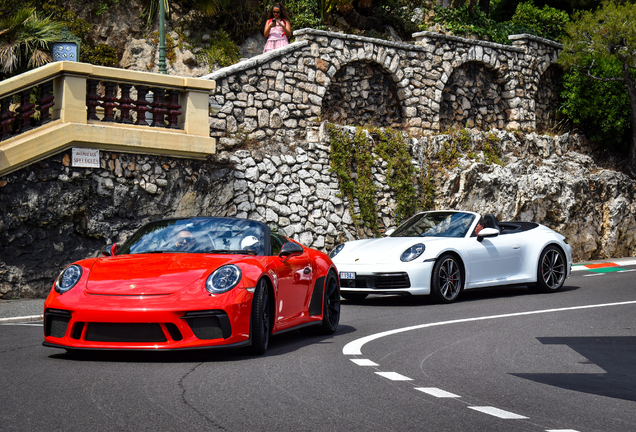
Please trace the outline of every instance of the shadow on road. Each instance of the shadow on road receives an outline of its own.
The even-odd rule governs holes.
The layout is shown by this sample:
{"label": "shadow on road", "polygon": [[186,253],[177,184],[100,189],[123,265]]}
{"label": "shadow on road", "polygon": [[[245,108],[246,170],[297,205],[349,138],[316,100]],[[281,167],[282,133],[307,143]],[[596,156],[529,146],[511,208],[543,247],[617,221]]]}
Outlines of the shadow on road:
{"label": "shadow on road", "polygon": [[573,374],[561,373],[539,374],[512,374],[512,375],[548,385],[581,392],[632,401],[636,401],[636,337],[630,336],[623,337],[554,337],[536,338],[542,343],[548,345],[566,345],[588,359],[587,364],[595,364],[607,372],[603,374]]}
{"label": "shadow on road", "polygon": [[270,338],[268,350],[261,356],[247,355],[244,349],[224,349],[220,348],[210,349],[199,349],[179,351],[134,351],[130,350],[124,351],[75,350],[51,355],[49,357],[53,359],[86,362],[111,362],[134,363],[189,363],[212,362],[231,362],[251,360],[260,358],[277,356],[292,352],[307,346],[317,344],[330,344],[334,337],[354,332],[355,327],[340,325],[334,335],[308,335],[299,330],[292,331],[278,335],[274,335]]}

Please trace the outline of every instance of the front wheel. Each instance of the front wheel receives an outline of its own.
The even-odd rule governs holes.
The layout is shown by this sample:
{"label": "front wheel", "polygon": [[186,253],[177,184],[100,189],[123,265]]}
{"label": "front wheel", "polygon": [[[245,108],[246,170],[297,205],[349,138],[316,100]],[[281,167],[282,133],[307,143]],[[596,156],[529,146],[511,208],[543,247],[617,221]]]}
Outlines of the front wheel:
{"label": "front wheel", "polygon": [[252,345],[248,348],[249,353],[256,355],[260,355],[264,353],[268,347],[268,343],[271,330],[269,295],[267,284],[263,278],[258,283],[252,300],[251,321],[251,333]]}
{"label": "front wheel", "polygon": [[450,303],[456,300],[463,287],[463,273],[462,268],[457,258],[452,255],[442,255],[436,262],[433,268],[433,272],[431,280],[431,294],[439,301],[445,303]]}
{"label": "front wheel", "polygon": [[565,256],[562,250],[555,246],[547,246],[542,252],[540,256],[537,271],[537,283],[530,288],[536,292],[553,292],[558,290],[563,286],[566,276],[566,261]]}
{"label": "front wheel", "polygon": [[332,334],[336,331],[339,323],[340,313],[340,292],[338,279],[331,271],[327,277],[325,288],[323,306],[323,320],[320,328],[320,332],[325,335]]}

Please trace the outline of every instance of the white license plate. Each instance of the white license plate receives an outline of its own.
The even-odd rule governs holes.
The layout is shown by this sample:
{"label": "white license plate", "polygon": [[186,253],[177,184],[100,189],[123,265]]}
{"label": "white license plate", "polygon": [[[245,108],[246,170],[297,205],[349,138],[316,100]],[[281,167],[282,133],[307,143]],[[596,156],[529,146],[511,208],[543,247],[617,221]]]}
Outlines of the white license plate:
{"label": "white license plate", "polygon": [[354,272],[340,272],[340,279],[355,279],[356,277],[356,273]]}

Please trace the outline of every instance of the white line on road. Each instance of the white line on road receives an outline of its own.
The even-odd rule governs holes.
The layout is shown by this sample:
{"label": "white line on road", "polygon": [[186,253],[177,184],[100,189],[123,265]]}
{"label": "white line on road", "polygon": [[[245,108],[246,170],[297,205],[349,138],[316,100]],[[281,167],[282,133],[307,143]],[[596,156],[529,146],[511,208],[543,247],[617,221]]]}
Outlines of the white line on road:
{"label": "white line on road", "polygon": [[10,325],[17,326],[34,326],[41,327],[44,325],[40,323],[32,324],[34,323],[0,323],[0,325],[7,326],[12,326]]}
{"label": "white line on road", "polygon": [[482,407],[469,406],[468,408],[503,419],[527,419],[528,417],[523,416],[506,411],[493,407],[486,406]]}
{"label": "white line on road", "polygon": [[351,359],[351,361],[360,366],[379,366],[378,364],[368,359]]}
{"label": "white line on road", "polygon": [[42,321],[43,317],[42,315],[33,315],[31,316],[12,317],[6,318],[0,318],[0,324],[4,323],[13,322],[34,321]]}
{"label": "white line on road", "polygon": [[550,313],[606,307],[636,304],[636,301],[629,301],[625,302],[621,302],[561,308],[515,313],[488,316],[453,320],[418,325],[401,328],[378,333],[354,340],[343,347],[343,355],[362,355],[361,351],[362,347],[367,343],[383,337],[418,329],[440,326],[444,325],[462,323],[514,317]]}
{"label": "white line on road", "polygon": [[583,277],[587,277],[602,276],[606,274],[606,272],[599,272],[595,273],[592,273],[583,275]]}
{"label": "white line on road", "polygon": [[377,374],[393,381],[411,381],[412,379],[398,373],[394,372],[374,372]]}
{"label": "white line on road", "polygon": [[428,394],[439,398],[460,398],[460,396],[443,390],[438,388],[430,387],[425,388],[423,387],[417,387],[414,389]]}
{"label": "white line on road", "polygon": [[571,429],[553,429],[549,430],[546,430],[546,432],[579,432],[579,431]]}

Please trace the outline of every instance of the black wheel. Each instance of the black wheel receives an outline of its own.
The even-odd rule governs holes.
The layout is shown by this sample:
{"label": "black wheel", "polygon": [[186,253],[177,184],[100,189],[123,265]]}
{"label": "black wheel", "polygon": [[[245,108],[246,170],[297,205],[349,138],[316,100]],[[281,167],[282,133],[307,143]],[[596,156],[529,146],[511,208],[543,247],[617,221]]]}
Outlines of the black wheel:
{"label": "black wheel", "polygon": [[270,294],[265,280],[261,279],[258,283],[253,297],[251,315],[251,334],[252,344],[248,350],[250,354],[261,355],[267,350],[271,329],[270,306]]}
{"label": "black wheel", "polygon": [[433,268],[433,272],[431,282],[431,294],[439,301],[445,303],[450,303],[456,300],[460,292],[463,288],[464,278],[462,268],[457,258],[451,255],[442,255],[436,262]]}
{"label": "black wheel", "polygon": [[368,295],[369,294],[363,293],[349,293],[351,292],[343,293],[341,291],[340,296],[342,297],[346,300],[352,303],[361,303]]}
{"label": "black wheel", "polygon": [[332,334],[337,330],[340,316],[340,291],[337,277],[331,271],[327,277],[325,287],[323,306],[323,319],[320,328],[320,333],[328,335],[328,334]]}
{"label": "black wheel", "polygon": [[562,250],[555,246],[547,246],[542,252],[540,256],[537,271],[537,283],[529,288],[536,292],[553,292],[558,290],[563,286],[566,276],[566,261],[565,256]]}

